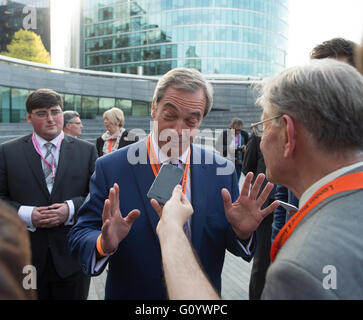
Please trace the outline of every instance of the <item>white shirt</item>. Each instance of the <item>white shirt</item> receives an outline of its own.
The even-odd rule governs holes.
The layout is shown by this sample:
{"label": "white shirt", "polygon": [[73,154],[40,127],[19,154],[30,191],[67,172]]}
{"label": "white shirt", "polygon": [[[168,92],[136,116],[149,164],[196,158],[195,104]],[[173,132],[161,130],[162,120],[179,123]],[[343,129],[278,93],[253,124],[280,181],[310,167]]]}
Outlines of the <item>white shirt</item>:
{"label": "white shirt", "polygon": [[[37,229],[32,225],[32,213],[35,207],[36,206],[20,206],[18,213],[19,217],[25,222],[29,231],[33,232]],[[51,142],[56,147],[58,143],[61,135],[59,135],[51,141],[47,141],[42,138],[35,133],[35,136],[40,146],[40,149],[44,158],[48,149],[45,146],[46,143]],[[70,225],[74,224],[73,218],[75,211],[73,201],[69,200],[65,201],[68,205],[69,209],[69,215],[67,221],[63,223],[66,225]],[[52,150],[56,165],[59,161],[59,154],[60,148],[53,148]],[[42,165],[43,171],[45,165],[42,159],[40,159]],[[50,194],[52,190],[52,187],[47,186]]]}
{"label": "white shirt", "polygon": [[363,161],[361,161],[350,165],[349,165],[334,171],[319,180],[309,187],[302,195],[299,201],[299,209],[303,207],[303,206],[313,195],[317,190],[329,182],[344,174],[361,166],[363,166]]}

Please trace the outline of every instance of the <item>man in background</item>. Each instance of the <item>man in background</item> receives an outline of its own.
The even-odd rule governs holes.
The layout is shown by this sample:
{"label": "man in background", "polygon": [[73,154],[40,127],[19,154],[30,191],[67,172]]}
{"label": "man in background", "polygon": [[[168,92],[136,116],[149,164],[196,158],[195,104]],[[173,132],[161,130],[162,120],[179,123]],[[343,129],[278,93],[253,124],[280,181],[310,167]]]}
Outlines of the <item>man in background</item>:
{"label": "man in background", "polygon": [[39,299],[53,300],[64,299],[87,299],[90,278],[83,274],[80,266],[75,259],[71,257],[66,239],[69,229],[77,219],[77,213],[89,190],[89,181],[93,172],[97,155],[96,148],[91,143],[63,134],[63,102],[61,96],[56,92],[50,89],[38,89],[27,96],[26,103],[27,119],[33,128],[33,133],[4,143],[0,145],[0,198],[15,208],[19,216],[25,223],[29,231],[32,253],[32,265],[36,267],[37,277],[37,294]]}
{"label": "man in background", "polygon": [[83,129],[82,121],[81,121],[79,113],[75,111],[68,110],[63,112],[64,121],[63,132],[68,135],[71,136],[76,137],[80,137],[82,133],[82,127]]}

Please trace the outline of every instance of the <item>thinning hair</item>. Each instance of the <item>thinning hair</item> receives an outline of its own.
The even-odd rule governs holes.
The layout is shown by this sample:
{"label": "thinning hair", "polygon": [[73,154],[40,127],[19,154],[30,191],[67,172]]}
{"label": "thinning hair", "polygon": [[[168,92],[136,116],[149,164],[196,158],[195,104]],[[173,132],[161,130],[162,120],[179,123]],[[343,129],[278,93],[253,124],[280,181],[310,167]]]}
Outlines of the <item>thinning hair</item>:
{"label": "thinning hair", "polygon": [[195,92],[201,88],[204,92],[206,97],[206,102],[205,111],[203,116],[206,116],[212,108],[213,98],[213,89],[212,85],[208,82],[198,70],[191,68],[175,68],[166,73],[158,82],[154,92],[153,101],[156,105],[163,97],[168,87],[176,89],[184,90],[190,92]]}
{"label": "thinning hair", "polygon": [[348,64],[331,59],[324,59],[320,60],[312,60],[306,65],[290,68],[271,78],[266,78],[257,85],[260,95],[256,102],[267,112],[273,110],[279,114],[287,114],[298,121],[308,130],[315,141],[326,150],[333,152],[342,151],[363,150],[363,77],[356,69]]}

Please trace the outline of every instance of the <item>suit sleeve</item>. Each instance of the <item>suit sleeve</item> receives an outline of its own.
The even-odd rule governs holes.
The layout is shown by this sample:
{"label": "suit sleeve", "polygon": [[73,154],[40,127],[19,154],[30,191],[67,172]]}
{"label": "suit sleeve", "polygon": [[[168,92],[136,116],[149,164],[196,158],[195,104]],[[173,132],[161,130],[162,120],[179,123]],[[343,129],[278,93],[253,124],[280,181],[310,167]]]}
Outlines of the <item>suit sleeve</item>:
{"label": "suit sleeve", "polygon": [[262,295],[262,300],[325,300],[338,299],[333,290],[326,290],[323,286],[324,273],[320,279],[299,265],[291,261],[284,260],[274,262],[270,267],[267,274],[265,286]]}
{"label": "suit sleeve", "polygon": [[89,275],[98,275],[103,271],[103,267],[97,274],[92,274],[91,265],[92,267],[92,258],[96,245],[97,238],[101,232],[102,224],[102,215],[104,202],[108,195],[108,189],[103,169],[99,160],[96,160],[96,168],[91,178],[89,186],[90,192],[85,201],[79,210],[76,224],[71,229],[68,234],[68,242],[71,254],[76,257],[84,272]]}
{"label": "suit sleeve", "polygon": [[247,144],[246,149],[243,160],[242,171],[244,175],[248,175],[246,174],[251,171],[251,172],[255,173],[257,169],[257,160],[258,158],[257,153],[257,149],[255,136],[252,136]]}
{"label": "suit sleeve", "polygon": [[[97,151],[95,147],[95,146],[92,145],[89,149],[88,154],[90,156],[86,157],[89,159],[88,166],[87,181],[89,182],[91,177],[93,173],[95,168],[95,164],[97,157]],[[75,209],[75,213],[77,213],[79,209],[85,200],[89,190],[87,190],[86,194],[75,197],[71,199],[73,202]]]}

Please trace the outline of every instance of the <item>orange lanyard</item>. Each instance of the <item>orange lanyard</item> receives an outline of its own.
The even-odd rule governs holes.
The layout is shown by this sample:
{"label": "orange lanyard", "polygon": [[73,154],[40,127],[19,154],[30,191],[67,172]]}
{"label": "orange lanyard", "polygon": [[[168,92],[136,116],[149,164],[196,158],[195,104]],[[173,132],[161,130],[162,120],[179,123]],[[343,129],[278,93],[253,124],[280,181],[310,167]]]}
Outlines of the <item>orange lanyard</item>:
{"label": "orange lanyard", "polygon": [[[151,141],[151,135],[149,135],[147,139],[147,150],[151,166],[155,177],[157,176],[160,170],[160,168],[154,149],[153,145]],[[186,163],[183,176],[182,185],[182,189],[184,194],[186,194],[187,181],[190,164],[190,146],[189,148]]]}
{"label": "orange lanyard", "polygon": [[114,145],[117,139],[109,139],[108,142],[109,142],[108,147],[109,154],[110,152],[111,154],[112,148]]}
{"label": "orange lanyard", "polygon": [[358,172],[342,176],[326,184],[319,189],[314,194],[305,204],[305,205],[292,216],[280,231],[276,237],[272,245],[270,254],[271,262],[273,262],[277,254],[281,248],[290,236],[298,224],[310,211],[312,209],[327,198],[339,193],[352,190],[359,189],[363,189],[363,172]]}

